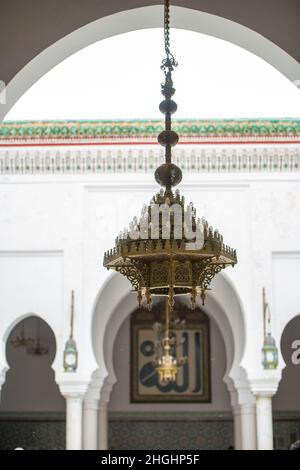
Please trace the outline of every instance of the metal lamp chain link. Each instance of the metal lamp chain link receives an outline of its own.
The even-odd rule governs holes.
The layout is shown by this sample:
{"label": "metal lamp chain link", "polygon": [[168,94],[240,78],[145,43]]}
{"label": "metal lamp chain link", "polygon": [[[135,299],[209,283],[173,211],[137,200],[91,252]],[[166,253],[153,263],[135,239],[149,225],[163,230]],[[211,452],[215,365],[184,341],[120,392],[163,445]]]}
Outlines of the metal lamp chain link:
{"label": "metal lamp chain link", "polygon": [[170,13],[169,0],[165,0],[164,17],[164,35],[165,51],[168,58],[170,54]]}
{"label": "metal lamp chain link", "polygon": [[165,0],[164,5],[164,43],[166,55],[167,57],[162,62],[161,68],[165,73],[170,72],[172,72],[174,68],[178,65],[173,55],[170,50],[170,4],[169,0]]}

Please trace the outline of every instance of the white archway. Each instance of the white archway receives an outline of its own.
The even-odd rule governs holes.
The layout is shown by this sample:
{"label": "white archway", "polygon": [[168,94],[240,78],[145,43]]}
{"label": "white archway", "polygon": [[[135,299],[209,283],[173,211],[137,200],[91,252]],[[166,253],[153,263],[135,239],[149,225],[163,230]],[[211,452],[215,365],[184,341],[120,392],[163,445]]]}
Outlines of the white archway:
{"label": "white archway", "polygon": [[[95,42],[115,35],[140,29],[162,27],[162,6],[150,6],[121,12],[102,18],[82,27],[61,39],[42,52],[23,68],[5,88],[6,102],[0,109],[0,121],[2,121],[15,102],[40,78],[53,67],[77,51]],[[172,27],[203,33],[231,42],[255,54],[271,64],[290,80],[295,83],[300,80],[300,64],[288,54],[272,42],[258,33],[244,26],[224,18],[203,12],[181,7],[172,7]]]}
{"label": "white archway", "polygon": [[[220,274],[212,281],[212,290],[207,297],[206,305],[204,310],[211,317],[221,333],[225,344],[226,358],[226,370],[223,379],[230,394],[231,404],[234,418],[235,438],[235,448],[255,448],[255,410],[254,406],[255,400],[251,392],[247,374],[241,364],[244,353],[246,338],[245,321],[243,308],[235,287],[225,274]],[[93,344],[94,352],[99,368],[94,375],[88,394],[95,399],[100,400],[100,416],[99,420],[102,424],[99,429],[100,435],[100,448],[106,448],[107,438],[107,406],[113,386],[117,380],[113,362],[113,349],[117,334],[123,322],[137,307],[136,295],[131,292],[131,286],[127,279],[115,272],[105,282],[97,298],[92,325]],[[101,426],[105,431],[105,439],[101,440]],[[247,433],[247,428],[252,435],[250,442]],[[241,437],[243,427],[244,438]]]}
{"label": "white archway", "polygon": [[[127,279],[115,272],[107,279],[98,296],[94,313],[92,335],[94,353],[99,366],[99,374],[103,377],[107,376],[110,388],[115,383],[116,378],[113,366],[113,348],[115,339],[119,329],[125,318],[135,310],[137,303],[135,294],[131,292],[131,287]],[[240,378],[240,365],[244,351],[245,339],[245,325],[243,309],[234,287],[225,274],[220,274],[213,280],[211,292],[208,296],[204,310],[210,313],[223,335],[225,343],[227,359],[227,367],[224,379],[228,387],[230,382]]]}
{"label": "white archway", "polygon": [[54,366],[57,360],[57,334],[55,330],[54,326],[47,316],[48,315],[39,314],[31,312],[21,314],[17,315],[10,324],[6,327],[0,340],[1,344],[0,353],[0,393],[2,385],[5,381],[5,375],[9,369],[9,365],[7,361],[6,354],[6,344],[9,337],[14,328],[20,323],[27,318],[31,317],[35,317],[39,318],[45,322],[53,334],[55,341],[55,355],[51,364],[51,369],[55,372],[55,368]]}
{"label": "white archway", "polygon": [[2,338],[0,338],[1,343],[0,358],[0,394],[1,392],[1,388],[5,381],[6,374],[10,368],[7,360],[6,353],[6,345],[9,337],[14,328],[24,320],[28,318],[35,317],[42,320],[47,326],[53,335],[55,343],[55,354],[51,363],[51,369],[53,370],[55,382],[58,383],[56,380],[56,372],[55,365],[58,361],[57,334],[55,330],[54,326],[51,321],[46,315],[29,312],[22,314],[18,315],[7,327],[3,334]]}

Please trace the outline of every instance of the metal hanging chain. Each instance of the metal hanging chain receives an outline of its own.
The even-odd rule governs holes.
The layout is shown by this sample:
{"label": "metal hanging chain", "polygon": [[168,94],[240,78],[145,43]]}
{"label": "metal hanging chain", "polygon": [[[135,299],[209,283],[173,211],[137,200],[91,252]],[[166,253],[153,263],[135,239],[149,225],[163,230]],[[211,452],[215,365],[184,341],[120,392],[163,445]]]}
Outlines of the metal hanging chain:
{"label": "metal hanging chain", "polygon": [[[181,170],[172,163],[172,155],[171,148],[178,143],[179,137],[177,133],[172,130],[172,121],[171,116],[177,109],[177,104],[172,98],[175,92],[175,89],[173,85],[172,73],[174,69],[178,65],[173,55],[170,50],[170,7],[169,0],[164,0],[164,44],[166,57],[162,62],[161,69],[164,71],[165,79],[163,83],[161,83],[161,92],[165,99],[160,103],[159,108],[162,113],[165,114],[165,129],[158,135],[158,141],[165,149],[165,163],[158,168],[155,173],[155,177],[157,182],[166,188],[166,193],[171,194],[172,192],[171,187],[176,185],[181,181],[182,175]],[[170,309],[173,310],[173,295],[169,295],[170,301]]]}
{"label": "metal hanging chain", "polygon": [[164,5],[164,43],[166,55],[167,57],[162,62],[161,68],[165,73],[174,71],[174,67],[177,67],[178,63],[176,62],[174,57],[170,50],[170,4],[169,0],[165,0]]}
{"label": "metal hanging chain", "polygon": [[165,0],[164,13],[164,39],[165,51],[168,58],[170,54],[170,11],[169,0]]}

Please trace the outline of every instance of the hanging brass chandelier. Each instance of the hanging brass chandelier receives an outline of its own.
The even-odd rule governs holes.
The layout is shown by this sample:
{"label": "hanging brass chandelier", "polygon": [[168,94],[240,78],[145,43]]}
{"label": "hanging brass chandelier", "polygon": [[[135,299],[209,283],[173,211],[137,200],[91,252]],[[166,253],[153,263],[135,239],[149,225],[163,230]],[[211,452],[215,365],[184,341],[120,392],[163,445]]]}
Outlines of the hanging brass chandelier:
{"label": "hanging brass chandelier", "polygon": [[180,195],[179,190],[173,191],[174,186],[180,183],[182,176],[181,169],[172,162],[172,147],[178,143],[179,137],[171,128],[171,116],[177,109],[177,104],[172,100],[175,90],[173,86],[172,73],[177,64],[170,50],[169,29],[169,0],[165,0],[164,9],[164,41],[166,57],[162,62],[161,68],[164,72],[165,79],[161,86],[164,99],[159,106],[160,111],[165,115],[165,130],[159,134],[158,141],[165,149],[165,162],[155,170],[155,180],[163,187],[152,199],[149,206],[144,205],[140,219],[135,217],[127,229],[123,230],[116,239],[115,247],[105,253],[103,263],[105,267],[119,272],[127,278],[136,292],[139,306],[145,298],[149,310],[151,310],[153,296],[167,296],[171,313],[174,306],[175,296],[189,295],[191,302],[191,308],[195,307],[197,294],[201,297],[204,306],[205,295],[214,276],[229,265],[234,266],[237,262],[236,251],[224,244],[222,236],[208,224],[204,218],[197,218],[195,209],[192,203],[186,206],[184,197]]}

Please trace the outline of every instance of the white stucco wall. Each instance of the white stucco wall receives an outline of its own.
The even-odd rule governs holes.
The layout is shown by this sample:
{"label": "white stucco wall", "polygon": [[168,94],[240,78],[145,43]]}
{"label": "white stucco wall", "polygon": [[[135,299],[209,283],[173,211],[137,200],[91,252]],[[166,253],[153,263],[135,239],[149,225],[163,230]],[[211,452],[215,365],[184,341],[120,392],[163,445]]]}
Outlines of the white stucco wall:
{"label": "white stucco wall", "polygon": [[[64,380],[62,353],[69,331],[69,306],[71,289],[75,289],[75,336],[79,351],[79,369],[73,380],[88,381],[98,362],[104,376],[106,372],[101,345],[112,310],[102,312],[96,330],[100,353],[95,360],[92,344],[93,315],[96,307],[99,314],[102,306],[97,304],[98,294],[110,275],[102,266],[103,251],[114,246],[115,237],[134,215],[138,215],[144,202],[148,202],[158,188],[151,173],[131,173],[120,174],[111,172],[104,174],[37,174],[1,175],[0,180],[0,290],[1,306],[0,327],[2,346],[0,360],[3,369],[6,365],[4,346],[8,333],[17,320],[31,312],[38,314],[47,321],[55,333],[57,342],[57,354],[53,365],[58,381]],[[278,345],[284,325],[300,311],[300,301],[298,283],[300,243],[300,191],[299,186],[300,172],[258,172],[191,173],[184,175],[182,187],[187,201],[192,200],[200,216],[204,215],[224,236],[224,242],[237,249],[238,263],[234,269],[227,268],[226,275],[236,294],[246,334],[242,364],[251,379],[265,376],[261,365],[262,327],[262,309],[261,290],[265,286],[272,313],[272,329]],[[216,302],[222,305],[233,296],[224,288]],[[115,291],[115,308],[123,298]],[[237,323],[231,318],[233,330]],[[210,293],[214,299],[214,290]]]}

